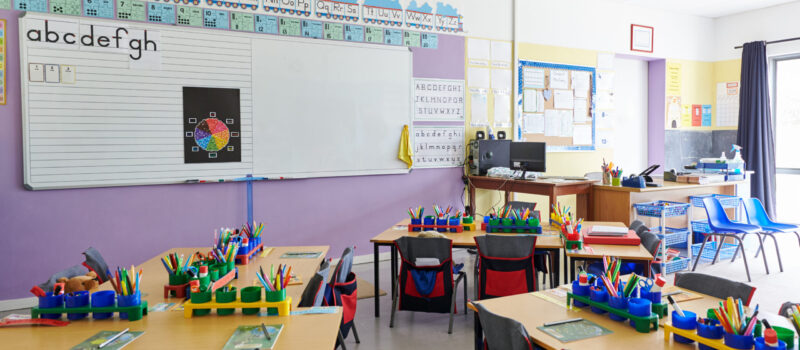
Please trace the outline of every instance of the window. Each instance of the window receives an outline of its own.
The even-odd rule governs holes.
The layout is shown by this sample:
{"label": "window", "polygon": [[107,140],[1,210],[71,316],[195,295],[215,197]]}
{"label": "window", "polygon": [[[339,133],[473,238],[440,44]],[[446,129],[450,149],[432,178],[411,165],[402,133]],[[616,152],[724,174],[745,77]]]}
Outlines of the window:
{"label": "window", "polygon": [[792,222],[800,221],[800,186],[795,185],[800,182],[800,128],[800,55],[780,57],[773,60],[774,106],[773,110],[775,135],[777,178],[777,220]]}

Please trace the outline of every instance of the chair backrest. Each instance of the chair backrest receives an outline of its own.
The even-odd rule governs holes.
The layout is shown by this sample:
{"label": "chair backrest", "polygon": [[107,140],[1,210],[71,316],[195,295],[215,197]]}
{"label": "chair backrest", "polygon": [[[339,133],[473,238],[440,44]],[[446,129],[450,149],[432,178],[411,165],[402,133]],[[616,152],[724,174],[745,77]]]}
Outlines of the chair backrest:
{"label": "chair backrest", "polygon": [[342,283],[346,281],[348,276],[351,272],[354,254],[354,247],[346,247],[341,256],[340,260],[339,260],[332,276],[329,283],[332,285],[335,283]]}
{"label": "chair backrest", "polygon": [[323,304],[325,293],[325,289],[324,284],[328,277],[330,269],[330,265],[327,259],[323,259],[318,270],[315,274],[309,281],[301,295],[301,299],[298,306],[303,307],[320,306]]}
{"label": "chair backrest", "polygon": [[629,227],[629,229],[634,231],[635,233],[636,231],[637,236],[641,237],[643,232],[649,231],[649,229],[643,222],[639,220],[634,220]]}
{"label": "chair backrest", "polygon": [[522,258],[530,256],[534,254],[536,240],[536,236],[528,235],[518,235],[514,236],[487,234],[478,236],[473,237],[476,242],[479,254],[486,257],[505,258]]}
{"label": "chair backrest", "polygon": [[662,241],[657,235],[649,231],[644,231],[640,237],[641,243],[642,245],[651,255],[656,256],[659,248]]}
{"label": "chair backrest", "polygon": [[748,306],[756,289],[757,288],[743,283],[734,281],[716,276],[690,272],[682,272],[676,274],[674,284],[679,287],[691,290],[721,299],[729,297],[740,298],[746,306]]}
{"label": "chair backrest", "polygon": [[768,226],[773,223],[773,222],[765,210],[761,201],[757,198],[747,198],[743,200],[744,207],[747,217],[750,224],[762,226]]}
{"label": "chair backrest", "polygon": [[709,224],[712,228],[719,227],[732,224],[731,220],[728,217],[721,204],[717,198],[709,197],[703,199],[704,206],[708,218]]}
{"label": "chair backrest", "polygon": [[509,206],[513,209],[515,210],[520,209],[522,210],[529,209],[533,210],[536,205],[537,204],[532,202],[514,201],[510,201],[506,204]]}
{"label": "chair backrest", "polygon": [[484,338],[489,350],[530,350],[534,349],[529,336],[523,325],[517,321],[490,312],[480,303],[474,304],[478,310],[478,315],[480,323],[483,329]]}
{"label": "chair backrest", "polygon": [[[402,261],[399,272],[398,281],[398,310],[444,313],[449,313],[454,289],[452,253],[452,241],[445,238],[424,238],[405,236],[398,239],[394,242]],[[417,264],[418,260],[436,260],[439,264]]]}
{"label": "chair backrest", "polygon": [[451,260],[452,254],[452,240],[444,238],[424,238],[407,236],[403,236],[394,241],[403,261],[416,267],[416,262],[418,258],[436,258],[441,263],[447,260]]}

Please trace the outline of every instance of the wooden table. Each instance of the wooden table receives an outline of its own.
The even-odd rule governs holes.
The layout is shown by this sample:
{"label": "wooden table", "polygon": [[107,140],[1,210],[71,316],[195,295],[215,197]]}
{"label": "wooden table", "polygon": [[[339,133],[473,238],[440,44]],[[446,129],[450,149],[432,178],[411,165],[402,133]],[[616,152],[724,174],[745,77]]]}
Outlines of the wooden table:
{"label": "wooden table", "polygon": [[[90,316],[64,327],[34,327],[0,328],[0,337],[3,341],[3,346],[11,349],[38,348],[62,348],[75,345],[103,330],[118,331],[129,327],[133,331],[145,331],[145,333],[125,348],[135,349],[177,348],[186,349],[221,349],[225,343],[239,325],[274,324],[284,323],[284,327],[275,349],[333,349],[342,317],[342,308],[337,308],[337,313],[312,315],[256,317],[242,315],[238,309],[233,316],[215,316],[214,312],[210,315],[185,319],[182,311],[150,312],[139,321],[120,320],[117,316],[107,320],[92,320]],[[268,267],[272,264],[282,263],[291,265],[295,274],[305,283],[312,277],[328,250],[329,246],[304,246],[300,247],[276,247],[264,258],[258,257],[249,265],[239,265],[239,278],[231,283],[240,289],[252,285],[258,266]],[[209,248],[177,248],[162,253],[140,265],[144,272],[141,283],[142,299],[148,301],[150,308],[160,302],[182,302],[175,298],[163,299],[163,285],[167,283],[167,273],[157,258],[171,252],[187,255],[196,251],[206,252]],[[315,259],[279,259],[286,251],[321,251],[322,255]],[[292,297],[296,307],[305,285],[296,285],[287,287],[287,295]],[[106,290],[111,288],[107,282],[100,288]]]}
{"label": "wooden table", "polygon": [[[566,195],[576,195],[576,217],[583,218],[590,218],[591,208],[592,203],[598,203],[589,199],[592,193],[592,185],[597,180],[581,180],[583,181],[569,180],[558,181],[550,180],[517,180],[473,175],[469,177],[469,197],[470,215],[475,216],[475,189],[482,189],[505,191],[505,203],[508,203],[510,192],[516,192],[548,196],[550,204],[558,202],[556,197]],[[549,220],[549,210],[546,214],[543,210],[542,216],[545,221]],[[607,220],[610,221],[620,221],[618,220]]]}
{"label": "wooden table", "polygon": [[[567,250],[566,254],[569,265],[567,271],[571,275],[575,270],[575,262],[578,260],[600,259],[604,256],[616,257],[645,265],[645,275],[649,277],[650,263],[655,257],[641,245],[617,245],[595,244],[585,244],[582,250]],[[627,227],[619,222],[585,222],[582,227],[582,235],[585,235],[592,226],[600,225],[601,226],[608,226]],[[569,281],[573,279],[569,275],[565,277],[565,281]]]}
{"label": "wooden table", "polygon": [[661,183],[663,187],[632,188],[597,184],[593,185],[591,191],[591,212],[588,217],[592,220],[622,222],[628,226],[634,219],[633,204],[661,200],[689,203],[689,196],[713,194],[736,195],[736,185],[749,184],[749,179],[747,180],[708,184],[691,184],[671,182],[656,180],[657,183]]}
{"label": "wooden table", "polygon": [[[590,311],[588,307],[570,310],[561,305],[543,299],[535,295],[542,292],[535,292],[499,298],[470,302],[481,304],[493,313],[510,318],[522,323],[532,340],[538,345],[546,349],[619,349],[696,349],[695,344],[683,344],[672,341],[665,341],[662,327],[658,331],[647,333],[639,333],[626,322],[617,322],[609,319],[607,314],[599,315]],[[546,323],[581,317],[592,321],[612,331],[612,334],[565,343],[563,343],[536,328]],[[679,303],[683,310],[693,311],[699,315],[705,315],[707,309],[718,305],[719,299],[703,294],[703,298]],[[766,317],[775,325],[791,327],[786,319],[775,315]],[[475,336],[476,340],[476,350],[482,342],[480,324],[476,314]],[[759,316],[763,317],[761,310]]]}
{"label": "wooden table", "polygon": [[[394,283],[398,273],[398,267],[397,263],[398,253],[393,241],[404,236],[418,236],[419,232],[409,232],[407,226],[410,222],[410,219],[404,219],[376,236],[369,241],[373,243],[374,282],[375,294],[374,300],[375,306],[375,317],[380,317],[379,296],[380,298],[379,282],[380,278],[379,273],[379,246],[391,246],[391,281],[392,295],[394,295],[395,283]],[[549,251],[556,253],[551,255],[551,284],[558,285],[558,267],[560,262],[559,258],[560,250],[563,246],[563,242],[559,236],[553,235],[538,237],[536,243],[536,250]],[[452,240],[453,247],[468,248],[472,248],[477,247],[473,237],[486,234],[486,232],[480,229],[480,222],[482,222],[482,217],[475,217],[477,229],[477,231],[465,231],[461,233],[443,233],[447,238]],[[542,228],[544,233],[554,233],[548,225]]]}

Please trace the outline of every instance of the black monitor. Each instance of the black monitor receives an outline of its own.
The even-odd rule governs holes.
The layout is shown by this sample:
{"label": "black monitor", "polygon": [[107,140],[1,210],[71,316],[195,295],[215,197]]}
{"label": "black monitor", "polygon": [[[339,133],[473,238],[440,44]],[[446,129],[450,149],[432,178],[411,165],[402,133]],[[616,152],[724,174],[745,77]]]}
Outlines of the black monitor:
{"label": "black monitor", "polygon": [[517,170],[522,170],[523,172],[522,178],[524,178],[527,171],[538,172],[546,172],[546,143],[542,142],[512,142],[510,145],[510,168]]}

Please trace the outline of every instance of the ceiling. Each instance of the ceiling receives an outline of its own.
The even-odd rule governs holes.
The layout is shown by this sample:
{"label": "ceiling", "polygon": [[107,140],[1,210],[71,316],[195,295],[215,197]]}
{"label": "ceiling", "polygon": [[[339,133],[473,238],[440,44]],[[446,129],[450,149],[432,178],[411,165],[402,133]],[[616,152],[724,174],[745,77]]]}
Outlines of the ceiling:
{"label": "ceiling", "polygon": [[793,2],[796,0],[608,0],[614,2],[635,5],[672,11],[685,14],[714,18],[773,6]]}

